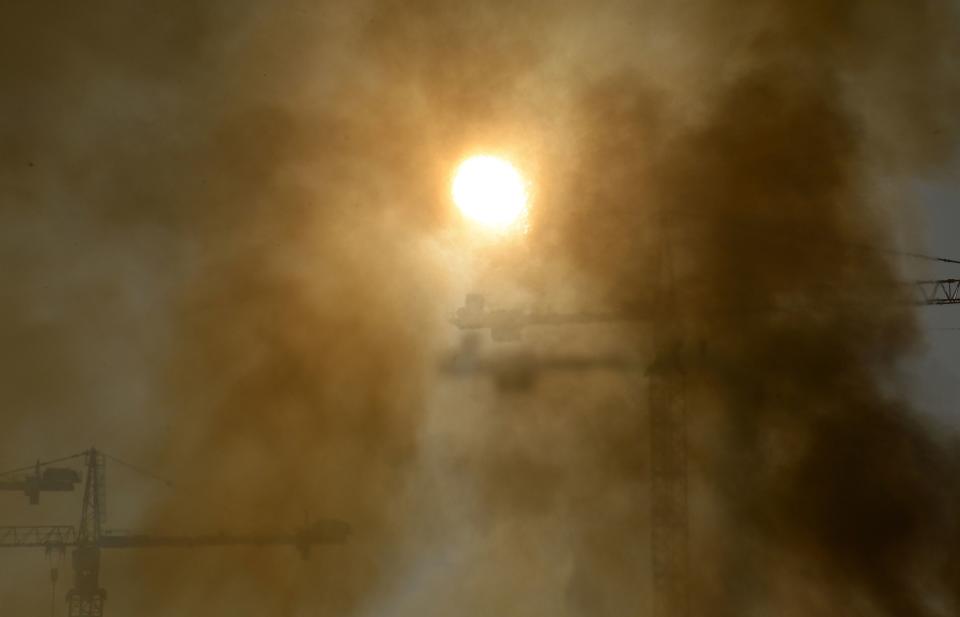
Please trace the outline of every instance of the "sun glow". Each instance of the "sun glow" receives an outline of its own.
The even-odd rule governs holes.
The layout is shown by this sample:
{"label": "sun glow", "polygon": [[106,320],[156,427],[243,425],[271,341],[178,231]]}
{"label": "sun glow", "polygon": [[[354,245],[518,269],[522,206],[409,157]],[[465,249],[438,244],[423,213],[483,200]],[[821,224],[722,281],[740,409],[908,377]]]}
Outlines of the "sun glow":
{"label": "sun glow", "polygon": [[527,185],[519,172],[509,161],[493,156],[481,155],[469,158],[462,162],[455,173],[452,186],[453,200],[464,217],[494,231],[503,232],[523,222],[527,214],[528,198]]}

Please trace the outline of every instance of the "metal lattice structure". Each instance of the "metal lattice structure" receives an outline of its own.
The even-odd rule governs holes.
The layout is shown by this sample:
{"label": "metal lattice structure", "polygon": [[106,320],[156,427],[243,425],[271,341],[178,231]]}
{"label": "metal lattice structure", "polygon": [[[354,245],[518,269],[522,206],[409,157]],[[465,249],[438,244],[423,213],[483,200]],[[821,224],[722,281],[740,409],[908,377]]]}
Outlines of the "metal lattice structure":
{"label": "metal lattice structure", "polygon": [[79,594],[73,588],[68,594],[68,613],[69,617],[102,617],[106,598],[106,592],[100,589],[98,594],[88,596]]}
{"label": "metal lattice structure", "polygon": [[[106,532],[106,492],[105,473],[107,456],[96,448],[56,461],[82,458],[86,469],[80,524],[77,528],[70,526],[14,526],[0,527],[0,548],[43,548],[48,551],[72,548],[73,585],[66,595],[68,617],[103,617],[107,593],[99,584],[101,550],[159,547],[186,548],[229,546],[257,546],[282,545],[295,547],[304,559],[308,556],[312,546],[343,541],[350,534],[349,524],[334,520],[321,520],[294,533],[271,532],[254,534],[156,535]],[[38,503],[40,493],[47,491],[70,491],[80,480],[80,475],[70,469],[49,467],[49,463],[39,463],[16,471],[30,470],[34,473],[18,479],[0,481],[0,490],[22,491],[32,503]],[[52,582],[56,580],[56,570],[52,570]]]}
{"label": "metal lattice structure", "polygon": [[80,526],[78,530],[76,548],[72,555],[74,578],[74,584],[67,594],[67,617],[102,617],[107,592],[99,586],[100,540],[106,515],[105,472],[105,456],[93,447],[85,453],[87,470],[83,497]]}
{"label": "metal lattice structure", "polygon": [[78,541],[80,545],[94,543],[101,535],[106,515],[105,476],[105,456],[94,448],[85,453],[87,470]]}
{"label": "metal lattice structure", "polygon": [[[685,382],[680,342],[680,327],[661,334],[662,340],[658,342],[655,361],[647,368],[651,458],[651,544],[652,604],[654,617],[685,617],[688,613],[688,481],[686,409],[684,392]],[[489,329],[494,341],[517,340],[525,327],[622,322],[652,317],[654,310],[663,316],[673,315],[674,294],[671,268],[664,254],[661,302],[640,314],[588,313],[557,313],[487,310],[482,295],[471,294],[452,320],[453,324],[464,330]],[[535,372],[603,368],[634,370],[642,367],[635,359],[626,357],[602,357],[586,359],[524,358],[522,363],[480,359],[469,345],[466,353],[457,354],[440,367],[444,370],[457,374],[464,372],[488,374],[498,380],[523,370],[521,383],[528,386]],[[670,323],[668,316],[663,323]]]}
{"label": "metal lattice structure", "polygon": [[658,327],[655,333],[655,361],[648,371],[648,393],[650,421],[651,496],[651,549],[652,617],[687,617],[689,610],[689,579],[688,438],[684,352],[685,327],[679,313],[678,288],[669,221],[661,211],[656,233],[656,292],[653,306]]}
{"label": "metal lattice structure", "polygon": [[0,526],[0,548],[23,547],[45,548],[72,545],[76,544],[76,529],[72,526]]}
{"label": "metal lattice structure", "polygon": [[648,391],[650,422],[651,473],[651,564],[653,617],[685,617],[688,612],[688,480],[687,425],[683,366],[677,361],[662,359],[650,369]]}
{"label": "metal lattice structure", "polygon": [[960,304],[960,279],[942,279],[938,280],[927,280],[914,282],[920,296],[920,303],[926,305],[939,305]]}
{"label": "metal lattice structure", "polygon": [[[689,531],[687,429],[684,370],[681,360],[682,331],[675,323],[674,333],[660,333],[662,340],[658,343],[655,362],[648,370],[648,395],[650,419],[651,477],[651,535],[652,617],[686,617],[689,613]],[[633,321],[659,315],[659,323],[670,324],[675,313],[676,291],[668,252],[666,248],[660,258],[661,292],[656,303],[643,311],[629,314],[527,312],[515,310],[487,310],[483,296],[470,294],[451,322],[462,330],[489,329],[494,341],[517,341],[525,327]],[[913,281],[917,304],[926,306],[960,304],[960,279]],[[531,374],[539,370],[555,370],[559,368],[584,368],[604,365],[599,361],[561,364],[555,361],[529,358],[522,368]],[[472,358],[472,363],[460,365],[454,363],[443,368],[487,372],[495,377],[512,367]],[[621,361],[612,368],[630,368],[631,362]],[[525,384],[532,379],[528,375]]]}

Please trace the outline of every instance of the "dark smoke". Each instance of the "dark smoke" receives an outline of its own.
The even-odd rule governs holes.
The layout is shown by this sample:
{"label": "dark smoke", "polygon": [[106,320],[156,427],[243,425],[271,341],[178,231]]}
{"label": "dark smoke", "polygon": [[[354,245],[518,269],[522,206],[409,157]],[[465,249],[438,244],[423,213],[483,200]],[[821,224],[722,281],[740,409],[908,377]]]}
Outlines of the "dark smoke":
{"label": "dark smoke", "polygon": [[[939,615],[957,611],[955,452],[911,411],[899,369],[918,347],[916,326],[889,255],[861,248],[895,246],[905,207],[891,212],[879,188],[937,169],[956,145],[958,85],[956,7],[924,0],[568,3],[549,9],[532,2],[168,3],[149,8],[107,1],[73,7],[41,2],[8,7],[0,24],[0,188],[5,283],[0,328],[4,346],[4,458],[16,463],[96,444],[168,471],[179,488],[143,505],[142,528],[196,532],[294,529],[306,516],[346,518],[356,530],[351,541],[300,564],[290,552],[259,549],[107,556],[111,609],[153,614],[517,614],[622,615],[649,612],[648,422],[642,375],[547,377],[532,397],[490,401],[485,389],[437,392],[436,356],[447,342],[444,315],[464,279],[490,293],[641,312],[673,290],[675,309],[625,333],[589,332],[575,343],[599,352],[598,336],[656,360],[657,348],[678,348],[687,374],[692,469],[692,612],[715,615],[797,614]],[[446,197],[450,170],[461,156],[488,149],[510,156],[536,179],[536,202],[527,239],[467,257]],[[0,597],[3,610],[33,610],[32,588]],[[540,335],[548,346],[571,344],[565,335]],[[674,275],[662,276],[666,250]]]}
{"label": "dark smoke", "polygon": [[[890,246],[894,241],[883,211],[870,205],[871,186],[880,170],[918,173],[937,161],[955,136],[956,75],[949,53],[956,48],[955,21],[945,7],[912,3],[753,2],[735,8],[704,5],[708,18],[751,24],[736,47],[718,55],[723,65],[704,91],[711,103],[689,130],[663,138],[647,92],[619,82],[586,99],[587,118],[603,117],[577,179],[604,177],[602,186],[572,195],[579,202],[606,204],[590,215],[570,204],[571,247],[605,284],[608,299],[628,308],[642,306],[671,286],[678,297],[676,312],[668,316],[686,339],[695,462],[725,513],[699,525],[711,530],[702,542],[694,541],[691,556],[700,580],[692,610],[712,614],[834,614],[838,612],[896,615],[949,614],[956,610],[956,584],[948,565],[955,560],[956,510],[952,454],[919,421],[898,392],[898,364],[915,350],[916,330],[895,265],[882,253],[850,249],[859,246]],[[651,266],[657,250],[671,253],[677,275],[668,283],[642,285],[659,279]],[[731,31],[710,26],[705,34],[719,39]],[[654,154],[644,158],[639,144],[652,142]],[[645,226],[660,235],[646,244]]]}

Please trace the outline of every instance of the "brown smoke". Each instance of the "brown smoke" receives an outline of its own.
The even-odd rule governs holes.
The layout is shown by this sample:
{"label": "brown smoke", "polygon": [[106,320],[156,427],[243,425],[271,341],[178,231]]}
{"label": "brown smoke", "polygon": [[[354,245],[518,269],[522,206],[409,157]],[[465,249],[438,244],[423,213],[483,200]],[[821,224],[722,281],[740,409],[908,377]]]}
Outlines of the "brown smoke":
{"label": "brown smoke", "polygon": [[[485,263],[467,276],[490,292],[641,311],[667,292],[659,261],[669,247],[676,310],[607,340],[648,356],[662,338],[683,350],[691,422],[693,611],[703,613],[932,615],[955,610],[953,455],[917,419],[900,392],[898,365],[915,350],[916,332],[892,262],[864,247],[894,244],[889,211],[873,206],[878,178],[903,179],[940,165],[955,143],[957,15],[947,6],[924,0],[699,2],[494,4],[403,2],[170,3],[147,9],[106,1],[73,8],[40,2],[11,9],[0,30],[0,198],[7,283],[0,315],[5,352],[4,418],[19,431],[3,448],[17,461],[95,443],[167,469],[179,488],[153,504],[142,525],[169,532],[292,530],[309,516],[344,518],[355,528],[351,541],[300,564],[290,552],[259,549],[107,556],[131,567],[106,571],[112,604],[147,614],[642,614],[649,606],[648,438],[643,375],[547,377],[532,396],[491,401],[489,390],[437,390],[436,356],[446,343],[445,302],[459,283],[447,190],[450,169],[466,153],[492,149],[518,161],[537,183],[530,233],[522,243],[477,252]],[[542,344],[562,349],[566,335],[540,335]],[[12,590],[1,606],[28,606]],[[603,351],[597,340],[579,340],[588,352]]]}
{"label": "brown smoke", "polygon": [[[564,205],[570,220],[569,247],[603,282],[608,300],[628,308],[641,307],[671,288],[678,298],[666,328],[686,346],[694,463],[721,508],[705,521],[703,511],[694,515],[691,557],[695,570],[694,612],[717,614],[832,614],[849,610],[892,615],[924,615],[955,611],[956,589],[950,570],[956,510],[945,446],[924,430],[898,393],[896,365],[912,351],[916,330],[894,266],[883,254],[853,248],[892,245],[883,210],[868,203],[877,174],[894,168],[915,174],[939,158],[955,135],[956,73],[951,71],[949,50],[956,50],[955,21],[937,6],[908,3],[751,2],[732,7],[702,2],[707,48],[716,44],[713,75],[702,90],[707,102],[688,128],[664,137],[649,94],[625,79],[604,85],[585,101],[585,114],[595,126],[566,196],[576,203],[604,204],[592,209]],[[669,284],[652,268],[657,250],[672,254],[675,274]]]}

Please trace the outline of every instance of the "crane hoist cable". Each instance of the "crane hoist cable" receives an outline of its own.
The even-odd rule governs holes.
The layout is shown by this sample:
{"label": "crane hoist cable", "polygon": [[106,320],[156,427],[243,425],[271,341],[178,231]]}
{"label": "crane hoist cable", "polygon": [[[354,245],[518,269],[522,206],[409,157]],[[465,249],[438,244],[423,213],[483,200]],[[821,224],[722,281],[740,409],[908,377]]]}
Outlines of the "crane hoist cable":
{"label": "crane hoist cable", "polygon": [[108,459],[132,470],[148,478],[152,479],[161,483],[168,487],[172,487],[174,482],[153,472],[143,469],[143,468],[120,459],[119,458],[108,453],[103,452],[103,455]]}

